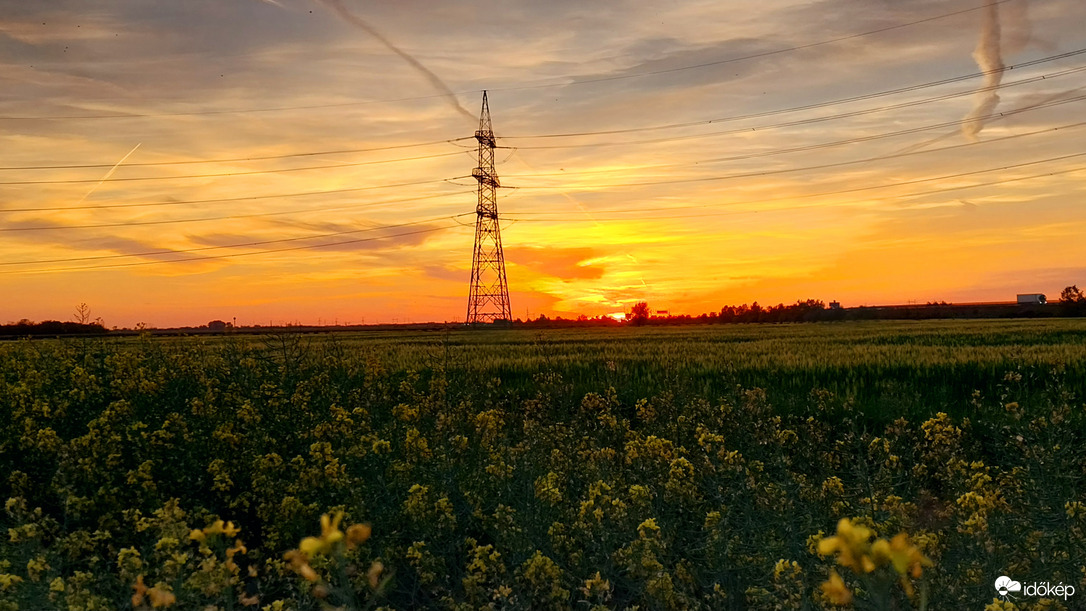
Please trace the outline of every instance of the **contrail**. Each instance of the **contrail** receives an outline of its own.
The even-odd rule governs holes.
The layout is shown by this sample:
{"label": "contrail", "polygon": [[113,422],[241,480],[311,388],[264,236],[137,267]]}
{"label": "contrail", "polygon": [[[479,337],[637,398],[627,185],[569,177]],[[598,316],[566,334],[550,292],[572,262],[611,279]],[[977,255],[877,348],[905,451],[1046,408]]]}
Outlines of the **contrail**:
{"label": "contrail", "polygon": [[962,121],[962,134],[971,141],[975,141],[984,124],[982,117],[992,114],[999,103],[1000,99],[997,93],[1005,68],[1002,58],[1001,47],[1001,34],[999,18],[999,8],[996,0],[988,0],[978,44],[972,55],[981,71],[985,73],[984,80],[985,90],[978,92],[975,97],[973,108]]}
{"label": "contrail", "polygon": [[113,174],[118,168],[125,161],[141,146],[142,142],[139,143],[124,156],[103,176],[101,180],[92,187],[77,203],[77,205],[82,203],[102,184],[113,175]]}
{"label": "contrail", "polygon": [[429,80],[432,85],[444,94],[449,103],[460,113],[474,122],[478,119],[460,104],[452,90],[434,73],[415,58],[395,45],[377,30],[365,21],[347,9],[340,0],[316,0],[334,10],[341,18],[365,31],[383,44],[390,50],[398,55]]}
{"label": "contrail", "polygon": [[282,9],[286,9],[286,7],[276,0],[261,0],[261,1],[274,6],[278,7]]}
{"label": "contrail", "polygon": [[1002,49],[1003,53],[1016,53],[1022,50],[1033,41],[1032,25],[1029,16],[1029,9],[1028,0],[1011,0],[1001,7],[1001,17],[1003,18]]}
{"label": "contrail", "polygon": [[[1068,98],[1072,95],[1086,90],[1086,86],[1055,93],[1028,104],[1024,104],[993,116],[985,116],[984,123],[988,124],[1003,120],[1037,107]],[[958,132],[952,131],[893,152],[894,155],[910,152],[921,149],[954,136]]]}

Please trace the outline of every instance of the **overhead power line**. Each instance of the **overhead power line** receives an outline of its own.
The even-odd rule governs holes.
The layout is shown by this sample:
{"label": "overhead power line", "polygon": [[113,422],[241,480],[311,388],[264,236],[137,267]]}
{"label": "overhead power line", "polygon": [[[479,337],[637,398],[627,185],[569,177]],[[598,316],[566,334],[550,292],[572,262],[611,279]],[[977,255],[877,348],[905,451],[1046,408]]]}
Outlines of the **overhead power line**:
{"label": "overhead power line", "polygon": [[296,192],[290,193],[277,193],[249,196],[240,196],[225,198],[214,198],[194,200],[177,200],[131,203],[88,205],[15,208],[8,208],[0,209],[0,213],[32,212],[74,210],[97,210],[187,205],[213,203],[222,203],[268,199],[284,199],[300,197],[348,193],[387,188],[383,186],[377,186],[355,187],[339,189]]}
{"label": "overhead power line", "polygon": [[[133,253],[25,261],[0,261],[0,265],[5,266],[102,260],[138,257],[160,256],[236,248],[240,248],[340,236],[378,230],[411,226],[445,220],[454,220],[458,218],[476,214],[471,212],[396,224],[380,225],[365,228],[287,238],[237,243],[225,245],[197,247],[185,249],[162,250]],[[271,250],[260,252],[280,252],[355,242],[340,242],[337,243]],[[119,265],[115,267],[149,264],[179,262],[175,260],[165,260]],[[191,258],[186,260],[225,258],[229,256],[243,256],[243,254]],[[78,269],[92,269],[90,268],[74,268]]]}
{"label": "overhead power line", "polygon": [[[978,142],[972,142],[938,148],[902,152],[847,161],[792,168],[751,172],[730,175],[666,180],[591,185],[595,188],[614,188],[671,184],[720,181],[790,173],[833,168],[918,155],[934,153],[974,146],[978,146],[1062,130],[1076,129],[1086,125],[1086,121],[1061,126],[989,139]],[[559,187],[551,185],[518,185],[517,189],[554,189]]]}
{"label": "overhead power line", "polygon": [[[839,140],[792,147],[773,149],[745,154],[696,160],[692,162],[648,165],[625,168],[607,168],[599,170],[586,170],[578,172],[557,172],[522,174],[505,174],[505,178],[517,178],[551,176],[567,176],[600,173],[611,173],[625,171],[687,167],[692,163],[696,165],[723,162],[747,160],[798,152],[817,150],[871,141],[961,125],[961,119],[935,124]],[[1012,111],[996,112],[974,120],[986,120],[998,117],[1005,117],[1035,110],[1039,110],[1072,102],[1086,100],[1086,95],[1060,100],[1054,100],[1033,106]],[[1086,70],[1085,66],[1078,70]]]}
{"label": "overhead power line", "polygon": [[[756,128],[740,128],[715,132],[637,141],[548,146],[514,147],[521,149],[579,148],[662,142],[796,126],[875,113],[973,94],[975,90],[948,94],[926,99],[826,116],[761,126]],[[350,167],[461,155],[461,151],[407,158],[298,167],[267,170],[170,176],[109,178],[103,179],[72,179],[0,182],[0,185],[75,184],[187,179],[267,174]],[[827,143],[782,149],[754,154],[718,158],[702,161],[708,162],[741,160],[836,146],[919,132],[960,124],[958,120],[943,123]],[[1007,116],[1082,100],[1086,95],[1062,100],[1056,100],[1020,109],[994,113],[973,120],[980,120]],[[1003,84],[1001,89],[1086,71],[1086,65],[1062,71]],[[85,164],[87,165],[0,167],[0,170],[70,169],[112,167],[116,164]],[[239,161],[243,158],[214,160],[197,160],[151,163],[132,163],[125,166],[150,166]],[[345,150],[246,158],[247,161],[334,154],[349,152]],[[548,175],[544,174],[506,175],[507,179]],[[666,164],[639,168],[644,169],[671,167],[682,164]],[[549,175],[572,175],[562,172]],[[446,144],[455,140],[439,141]],[[379,149],[355,149],[361,151]],[[409,183],[395,186],[424,183]]]}
{"label": "overhead power line", "polygon": [[[2,181],[0,185],[8,186],[21,185],[105,183],[191,179],[228,177],[254,175],[270,174],[361,166],[371,162],[353,162],[351,163],[331,164],[269,170],[260,170],[236,172],[167,176],[152,176],[94,179],[70,179],[23,181]],[[396,187],[445,182],[446,179],[406,183],[402,183],[372,188]]]}
{"label": "overhead power line", "polygon": [[[671,215],[632,217],[600,217],[552,219],[507,217],[512,222],[541,222],[558,223],[579,222],[654,221],[754,214],[811,209],[827,209],[860,204],[871,203],[870,199],[855,199],[849,201],[830,204],[811,204],[775,207],[762,210],[737,210],[710,212],[699,214]],[[1086,166],[1072,169],[982,183],[922,191],[894,196],[895,200],[960,190],[965,190],[987,186],[1004,184],[1079,172],[1086,170]]]}
{"label": "overhead power line", "polygon": [[[505,147],[521,150],[567,149],[609,147],[636,144],[653,144],[751,132],[807,125],[879,113],[892,110],[917,106],[937,101],[972,95],[980,91],[992,90],[990,88],[952,93],[923,99],[834,114],[751,127],[737,128],[692,134],[649,139],[557,145],[544,145]],[[1038,77],[1009,83],[1004,86],[1013,86],[1083,71],[1083,66],[1045,77]],[[988,117],[1012,114],[1019,111],[994,112]],[[1032,106],[1024,110],[1036,108]]]}
{"label": "overhead power line", "polygon": [[[491,91],[514,91],[558,87],[564,87],[640,78],[722,65],[788,53],[875,35],[887,32],[957,16],[975,11],[987,9],[986,4],[862,32],[810,43],[713,61],[657,70],[610,76],[576,79],[572,76],[561,77],[564,81],[516,85],[490,88]],[[0,115],[0,120],[84,120],[197,116],[281,112],[286,111],[310,110],[367,105],[379,103],[394,103],[447,97],[447,93],[379,100],[368,100],[327,104],[268,107],[257,107],[164,113],[108,113],[48,116],[44,115]],[[476,94],[481,90],[461,90],[453,93],[457,95]],[[992,4],[1002,4],[1011,0],[994,0]]]}
{"label": "overhead power line", "polygon": [[[978,72],[970,74],[899,88],[787,108],[680,123],[596,131],[525,135],[502,136],[502,140],[564,138],[644,132],[689,127],[757,118],[815,109],[903,93],[982,77],[989,72]],[[432,141],[364,148],[311,151],[273,155],[150,162],[126,162],[124,167],[144,167],[245,162],[343,154],[350,154],[420,147],[474,140],[471,136]],[[1,166],[0,171],[112,168],[116,163],[99,162],[80,164],[36,164],[20,166]],[[969,95],[994,89],[993,87],[983,87],[963,92],[957,92],[896,105],[888,105],[860,111],[861,115]],[[1004,67],[1004,72],[1075,56],[1086,53],[1084,48]],[[1000,84],[999,89],[1037,82],[1083,71],[1086,67],[1078,67],[1044,75]],[[457,151],[397,159],[369,161],[362,164],[376,164],[420,160],[458,155]],[[811,122],[856,116],[850,112],[838,115],[815,118]],[[757,127],[763,129],[795,125],[794,122]],[[604,143],[583,146],[610,146],[616,144]],[[546,148],[542,147],[503,147],[508,148]],[[719,134],[733,132],[713,132]]]}
{"label": "overhead power line", "polygon": [[[493,91],[507,91],[587,84],[632,79],[716,66],[788,53],[870,36],[916,25],[936,21],[987,8],[983,5],[913,21],[811,43],[713,61],[665,69],[628,74],[577,80],[570,83],[562,83],[518,86],[506,88],[494,88]],[[998,5],[1011,0],[994,0],[991,4]]]}
{"label": "overhead power line", "polygon": [[[325,104],[270,107],[253,107],[247,108],[176,112],[148,113],[109,113],[73,115],[58,115],[54,116],[40,115],[0,115],[0,120],[21,121],[84,120],[181,117],[268,113],[350,107],[384,103],[394,103],[439,98],[446,98],[448,94],[434,94],[430,95],[377,100],[364,100],[348,102]],[[472,92],[456,92],[459,94]]]}
{"label": "overhead power line", "polygon": [[330,243],[262,250],[249,252],[218,255],[211,255],[170,260],[136,262],[94,266],[81,266],[35,270],[0,271],[0,275],[12,274],[43,273],[50,273],[70,271],[86,271],[163,264],[228,259],[293,251],[307,250],[362,243],[420,234],[430,233],[455,228],[455,224],[451,226],[436,227],[410,231],[368,238],[363,238],[339,241]]}
{"label": "overhead power line", "polygon": [[[246,162],[344,154],[350,154],[445,144],[467,139],[468,137],[429,142],[366,148],[303,152],[277,155],[255,156],[232,158],[180,160],[156,162],[126,162],[123,167],[148,167],[203,164]],[[93,163],[89,164],[8,166],[0,167],[0,171],[36,170],[79,169],[112,168],[116,163]],[[359,162],[358,165],[378,164],[446,157],[463,154],[460,151],[403,158]]]}
{"label": "overhead power line", "polygon": [[[121,177],[116,178],[40,180],[32,181],[0,181],[3,186],[54,184],[75,184],[192,179],[268,174],[362,166],[375,164],[460,155],[454,152],[392,160],[377,160],[265,170],[168,176]],[[526,149],[571,148],[613,146],[670,141],[747,132],[753,129],[764,130],[801,125],[863,115],[927,103],[933,101],[968,95],[975,92],[960,92],[921,100],[880,107],[751,128],[734,129],[708,133],[647,140],[621,142],[529,147],[516,147]],[[959,120],[924,127],[824,144],[745,156],[734,156],[710,161],[738,160],[783,153],[800,151],[917,132],[957,124]],[[1017,110],[995,113],[979,119],[1000,117],[1081,100],[1085,95],[1073,98],[1054,101]],[[1004,84],[1004,88],[1084,71],[1086,67],[1078,67],[1056,73]],[[0,168],[0,170],[19,169],[61,169],[106,167],[105,163],[67,166],[26,166],[19,168]],[[242,158],[231,159],[127,164],[133,166],[168,165],[238,161]],[[273,159],[341,153],[345,150],[247,158],[246,160]],[[408,186],[443,181],[426,181],[413,183],[400,183],[389,187]],[[506,177],[525,177],[534,175],[510,175]],[[444,140],[439,143],[453,142],[455,140]],[[356,150],[379,150],[373,148]],[[552,175],[570,175],[564,173]],[[403,147],[416,145],[399,145]]]}
{"label": "overhead power line", "polygon": [[181,219],[134,221],[77,225],[0,227],[0,232],[50,231],[95,228],[140,226],[153,225],[180,224],[214,221],[259,218],[288,215],[292,214],[351,210],[395,204],[471,194],[472,190],[459,192],[372,202],[342,206],[328,207],[306,208],[283,211],[248,214],[237,214]]}
{"label": "overhead power line", "polygon": [[[1083,157],[1086,153],[1071,154],[998,167],[939,176],[836,190],[792,195],[787,197],[740,201],[714,204],[687,205],[647,208],[643,207],[586,210],[590,214],[615,214],[636,213],[730,207],[839,195],[954,179],[981,174],[1003,171]],[[1086,165],[1072,168],[1028,176],[1009,178],[968,185],[961,185],[892,196],[896,199],[909,198],[958,190],[969,189],[1073,173],[1086,170]],[[569,218],[555,219],[542,219],[520,218],[526,216],[550,216],[575,214],[570,211],[515,211],[505,216],[513,220],[524,221],[543,220],[556,222],[584,220],[607,220],[598,218],[586,219]],[[677,216],[652,216],[645,219],[687,218]],[[796,207],[772,208],[772,210],[797,208]],[[814,207],[825,204],[816,204],[811,206],[802,206],[799,208]],[[868,200],[856,200],[848,203],[860,203]]]}
{"label": "overhead power line", "polygon": [[[607,130],[526,135],[501,135],[502,140],[561,138],[620,134],[673,129],[758,118],[827,107],[915,91],[983,77],[996,71],[984,71],[882,91],[773,110],[679,123]],[[1003,67],[999,72],[1005,72],[1080,55],[1086,53],[1084,48]],[[1003,84],[999,87],[984,87],[966,92],[931,98],[932,101],[1000,88],[1012,85],[1030,83],[1081,70],[1081,68]]]}
{"label": "overhead power line", "polygon": [[[543,222],[550,223],[591,222],[595,223],[621,221],[655,221],[754,214],[811,209],[825,209],[871,203],[869,199],[856,199],[848,201],[829,204],[810,204],[775,207],[762,210],[735,210],[695,214],[631,217],[600,217],[552,219],[507,217],[512,222]],[[1086,166],[1067,170],[969,185],[930,190],[893,196],[895,200],[959,190],[965,190],[987,186],[996,185],[1074,173],[1086,170]]]}

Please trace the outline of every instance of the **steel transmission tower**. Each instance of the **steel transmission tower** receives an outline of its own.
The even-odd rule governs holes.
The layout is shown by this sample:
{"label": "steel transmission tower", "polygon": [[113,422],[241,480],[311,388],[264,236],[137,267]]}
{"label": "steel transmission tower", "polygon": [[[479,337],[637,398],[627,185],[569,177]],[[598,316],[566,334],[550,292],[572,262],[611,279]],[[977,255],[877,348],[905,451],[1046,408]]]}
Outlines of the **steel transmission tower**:
{"label": "steel transmission tower", "polygon": [[494,166],[494,154],[495,144],[486,92],[483,91],[479,128],[475,133],[478,144],[478,165],[471,174],[478,180],[478,200],[472,271],[466,323],[478,323],[511,320],[511,311],[500,231],[496,192],[500,185]]}

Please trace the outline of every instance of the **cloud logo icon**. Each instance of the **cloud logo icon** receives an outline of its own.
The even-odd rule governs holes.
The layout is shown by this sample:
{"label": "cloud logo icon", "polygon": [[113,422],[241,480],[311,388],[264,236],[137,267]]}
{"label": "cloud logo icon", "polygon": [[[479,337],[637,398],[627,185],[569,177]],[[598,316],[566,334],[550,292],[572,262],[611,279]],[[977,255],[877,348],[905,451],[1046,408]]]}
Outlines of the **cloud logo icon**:
{"label": "cloud logo icon", "polygon": [[995,588],[1000,596],[1006,596],[1011,592],[1019,592],[1023,589],[1021,583],[1006,576],[1000,576],[995,582]]}

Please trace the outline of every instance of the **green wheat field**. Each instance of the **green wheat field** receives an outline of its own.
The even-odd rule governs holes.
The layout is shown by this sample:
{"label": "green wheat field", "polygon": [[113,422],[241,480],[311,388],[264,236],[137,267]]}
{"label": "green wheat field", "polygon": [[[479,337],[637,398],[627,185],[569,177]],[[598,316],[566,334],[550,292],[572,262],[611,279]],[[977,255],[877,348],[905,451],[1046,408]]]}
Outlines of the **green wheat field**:
{"label": "green wheat field", "polygon": [[[0,569],[0,609],[403,609],[953,609],[1082,609],[1086,594],[1086,319],[838,323],[597,329],[392,331],[301,335],[26,340],[0,343]],[[1000,576],[1072,587],[1076,594],[1000,601],[992,583]]]}

